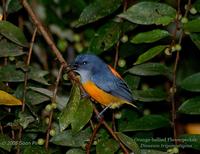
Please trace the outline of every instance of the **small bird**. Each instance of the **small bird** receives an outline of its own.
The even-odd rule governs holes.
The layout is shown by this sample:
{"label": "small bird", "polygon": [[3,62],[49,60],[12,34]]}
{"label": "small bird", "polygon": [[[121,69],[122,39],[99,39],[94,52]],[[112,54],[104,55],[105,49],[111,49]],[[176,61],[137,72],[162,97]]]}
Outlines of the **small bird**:
{"label": "small bird", "polygon": [[137,108],[133,103],[133,99],[132,94],[130,90],[125,82],[122,78],[112,67],[108,65],[98,57],[96,55],[90,54],[81,54],[76,57],[74,62],[73,65],[73,70],[80,75],[80,80],[83,87],[86,93],[86,95],[88,95],[98,103],[106,107],[100,114],[102,114],[107,108],[111,108],[113,109],[118,107],[123,104],[127,104]]}

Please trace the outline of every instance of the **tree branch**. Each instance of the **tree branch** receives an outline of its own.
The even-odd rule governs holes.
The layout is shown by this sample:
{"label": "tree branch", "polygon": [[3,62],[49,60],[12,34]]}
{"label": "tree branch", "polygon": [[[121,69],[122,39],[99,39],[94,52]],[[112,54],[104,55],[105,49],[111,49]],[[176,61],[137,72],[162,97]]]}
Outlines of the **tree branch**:
{"label": "tree branch", "polygon": [[[55,85],[55,87],[52,98],[51,102],[54,103],[56,103],[56,96],[57,92],[60,79],[63,69],[64,66],[62,64],[61,66],[58,73]],[[53,113],[53,108],[50,112],[49,119],[48,127],[46,135],[45,146],[46,150],[48,150],[49,140],[50,133],[52,125]]]}

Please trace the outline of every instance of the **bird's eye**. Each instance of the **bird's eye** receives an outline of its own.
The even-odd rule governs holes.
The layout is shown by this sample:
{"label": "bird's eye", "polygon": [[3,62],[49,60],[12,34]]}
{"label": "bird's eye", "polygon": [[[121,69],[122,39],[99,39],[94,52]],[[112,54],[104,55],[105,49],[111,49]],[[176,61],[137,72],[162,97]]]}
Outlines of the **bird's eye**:
{"label": "bird's eye", "polygon": [[82,65],[83,63],[83,65],[87,64],[87,61],[83,61]]}

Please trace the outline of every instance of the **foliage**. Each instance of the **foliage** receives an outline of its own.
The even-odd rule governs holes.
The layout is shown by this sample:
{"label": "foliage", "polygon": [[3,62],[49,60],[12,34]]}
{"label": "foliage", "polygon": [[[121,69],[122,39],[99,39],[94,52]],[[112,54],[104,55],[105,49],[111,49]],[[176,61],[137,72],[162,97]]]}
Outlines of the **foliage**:
{"label": "foliage", "polygon": [[[88,98],[82,98],[77,83],[71,82],[63,70],[58,86],[56,81],[61,64],[57,60],[51,49],[46,43],[39,31],[31,42],[35,27],[27,11],[18,0],[1,1],[0,12],[3,18],[0,22],[0,115],[1,122],[0,129],[0,153],[20,152],[25,154],[34,153],[51,153],[82,154],[88,150],[86,145],[91,142],[90,153],[107,154],[122,153],[123,149],[119,143],[123,144],[129,151],[138,154],[160,154],[185,152],[194,153],[199,153],[200,147],[200,132],[193,129],[186,129],[186,124],[199,123],[200,109],[200,99],[199,95],[200,89],[200,51],[200,0],[182,1],[179,6],[175,0],[138,0],[132,1],[122,0],[29,0],[31,7],[48,31],[59,50],[68,63],[72,62],[75,56],[81,53],[92,53],[98,55],[107,63],[112,65],[117,64],[117,69],[127,82],[132,91],[134,99],[139,111],[125,105],[116,110],[107,110],[103,117],[109,126],[114,125],[114,133],[118,139],[114,138],[102,124],[96,133],[93,142],[91,139],[94,129],[98,124],[96,115],[93,111],[95,105],[100,112],[103,108]],[[33,42],[33,54],[30,46]],[[114,124],[112,116],[116,119]],[[46,149],[44,145],[46,141]]]}

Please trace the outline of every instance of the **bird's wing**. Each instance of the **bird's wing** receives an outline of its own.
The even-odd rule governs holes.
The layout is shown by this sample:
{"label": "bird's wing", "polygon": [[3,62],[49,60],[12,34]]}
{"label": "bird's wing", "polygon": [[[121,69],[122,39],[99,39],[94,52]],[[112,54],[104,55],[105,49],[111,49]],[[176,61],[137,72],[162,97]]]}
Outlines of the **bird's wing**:
{"label": "bird's wing", "polygon": [[119,97],[128,101],[129,102],[133,102],[133,99],[132,94],[130,90],[125,82],[116,71],[109,66],[107,69],[108,70],[102,70],[102,72],[97,73],[93,76],[91,80],[101,89],[113,95],[114,96]]}

